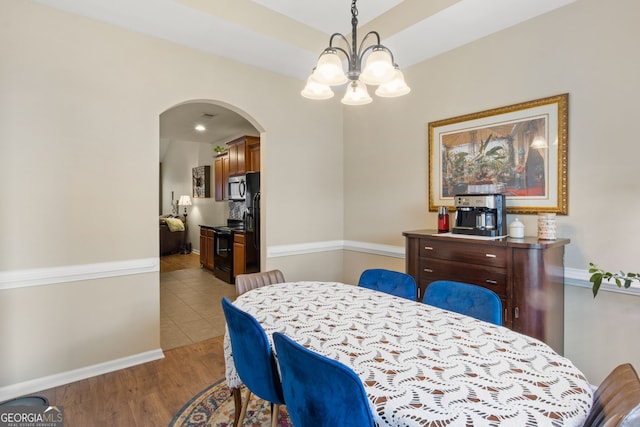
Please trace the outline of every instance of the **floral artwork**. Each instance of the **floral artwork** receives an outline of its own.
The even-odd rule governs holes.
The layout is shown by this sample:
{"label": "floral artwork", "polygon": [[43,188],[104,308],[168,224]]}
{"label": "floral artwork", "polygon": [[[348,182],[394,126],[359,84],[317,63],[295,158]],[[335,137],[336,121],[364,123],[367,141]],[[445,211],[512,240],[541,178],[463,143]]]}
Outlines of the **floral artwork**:
{"label": "floral artwork", "polygon": [[440,206],[452,206],[455,194],[482,194],[501,193],[507,195],[507,210],[511,213],[533,213],[544,212],[567,213],[566,175],[567,131],[567,94],[558,96],[450,119],[429,123],[430,176],[429,195],[429,209],[434,212]]}

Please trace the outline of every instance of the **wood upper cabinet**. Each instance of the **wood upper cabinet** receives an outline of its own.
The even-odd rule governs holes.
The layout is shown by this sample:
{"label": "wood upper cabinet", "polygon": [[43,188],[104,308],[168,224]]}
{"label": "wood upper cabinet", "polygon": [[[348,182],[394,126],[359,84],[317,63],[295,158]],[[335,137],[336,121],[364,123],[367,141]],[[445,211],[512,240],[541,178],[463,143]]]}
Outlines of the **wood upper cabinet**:
{"label": "wood upper cabinet", "polygon": [[563,331],[564,325],[564,246],[569,243],[568,239],[546,241],[531,237],[516,239],[479,240],[457,237],[438,236],[436,230],[419,230],[402,233],[406,238],[406,272],[413,276],[418,285],[418,300],[420,301],[430,283],[437,280],[448,280],[474,284],[493,290],[500,297],[503,307],[503,325],[516,331],[544,341],[562,355],[564,339]]}
{"label": "wood upper cabinet", "polygon": [[[254,172],[259,171],[259,147],[260,141],[259,137],[247,136],[243,136],[227,143],[229,160],[229,176],[240,175],[250,172]],[[257,162],[256,159],[256,151],[257,153]]]}
{"label": "wood upper cabinet", "polygon": [[260,142],[259,138],[256,138],[248,142],[248,154],[249,164],[247,172],[260,172]]}
{"label": "wood upper cabinet", "polygon": [[215,201],[224,201],[227,197],[227,183],[229,175],[229,154],[225,153],[216,157],[214,163],[215,194]]}
{"label": "wood upper cabinet", "polygon": [[215,193],[215,201],[223,201],[227,199],[227,184],[229,176],[240,175],[250,172],[256,172],[260,171],[260,137],[244,136],[227,143],[228,149],[227,153],[217,156],[214,161]]}

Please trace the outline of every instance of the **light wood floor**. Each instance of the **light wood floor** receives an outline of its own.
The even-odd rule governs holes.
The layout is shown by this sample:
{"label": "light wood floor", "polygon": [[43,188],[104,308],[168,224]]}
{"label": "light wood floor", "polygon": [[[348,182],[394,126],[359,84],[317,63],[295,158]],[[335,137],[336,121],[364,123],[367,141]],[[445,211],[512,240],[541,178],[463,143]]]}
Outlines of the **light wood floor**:
{"label": "light wood floor", "polygon": [[166,351],[164,359],[98,376],[34,394],[47,397],[51,404],[64,406],[64,427],[166,427],[181,407],[202,390],[224,377],[223,337],[217,337],[199,343]]}
{"label": "light wood floor", "polygon": [[199,254],[192,253],[190,254],[178,254],[162,256],[160,258],[160,273],[170,272],[175,271],[187,269],[196,269],[200,268]]}

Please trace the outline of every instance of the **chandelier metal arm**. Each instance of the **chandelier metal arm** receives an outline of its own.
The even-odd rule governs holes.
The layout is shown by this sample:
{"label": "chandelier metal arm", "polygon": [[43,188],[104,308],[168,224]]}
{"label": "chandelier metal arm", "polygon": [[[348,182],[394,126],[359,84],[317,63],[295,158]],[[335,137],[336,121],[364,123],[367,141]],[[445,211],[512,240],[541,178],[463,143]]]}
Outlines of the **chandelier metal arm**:
{"label": "chandelier metal arm", "polygon": [[[371,31],[365,35],[360,44],[358,51],[358,56],[362,57],[366,51],[370,49],[371,48],[379,47],[383,47],[385,46],[381,45],[379,33],[375,31]],[[371,45],[363,51],[363,46],[364,48],[365,43],[370,37],[371,36],[375,36],[376,38],[376,43]]]}
{"label": "chandelier metal arm", "polygon": [[[323,50],[302,93],[304,97],[312,99],[328,99],[334,95],[330,88],[350,81],[342,103],[348,105],[363,105],[369,103],[371,99],[367,92],[366,85],[377,85],[376,95],[383,97],[392,97],[401,96],[409,93],[410,89],[404,81],[403,75],[395,61],[393,53],[385,46],[381,44],[381,39],[379,33],[375,31],[369,31],[358,45],[357,28],[358,24],[356,0],[352,0],[351,4],[352,24],[351,43],[342,33],[335,33],[331,35],[328,47]],[[348,62],[348,72],[344,73],[344,65],[339,57],[338,52],[342,53]],[[367,69],[363,70],[363,59],[367,56]],[[344,47],[335,46],[340,40],[344,43]]]}
{"label": "chandelier metal arm", "polygon": [[347,46],[351,49],[351,45],[349,43],[347,39],[343,34],[339,33],[333,33],[330,38],[329,47],[335,47],[333,46],[334,40],[334,38],[337,37],[341,38]]}

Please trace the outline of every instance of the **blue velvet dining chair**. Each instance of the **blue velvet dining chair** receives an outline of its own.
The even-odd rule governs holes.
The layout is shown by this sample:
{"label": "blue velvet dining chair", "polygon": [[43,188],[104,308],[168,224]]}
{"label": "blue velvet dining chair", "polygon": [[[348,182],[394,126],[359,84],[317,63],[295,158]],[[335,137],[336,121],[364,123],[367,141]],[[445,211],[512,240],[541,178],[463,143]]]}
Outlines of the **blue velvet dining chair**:
{"label": "blue velvet dining chair", "polygon": [[441,280],[433,282],[427,286],[423,299],[424,303],[444,309],[473,317],[477,319],[492,323],[498,325],[502,325],[502,304],[497,294],[489,289],[480,286],[458,282]]}
{"label": "blue velvet dining chair", "polygon": [[252,393],[266,401],[271,402],[272,418],[272,426],[276,426],[278,421],[279,405],[284,405],[285,401],[274,355],[267,336],[259,322],[251,315],[239,309],[227,298],[223,296],[222,305],[227,324],[234,364],[238,375],[247,388],[246,396],[237,425],[241,426],[249,403],[250,398]]}
{"label": "blue velvet dining chair", "polygon": [[405,273],[383,269],[370,269],[363,271],[358,282],[358,286],[383,292],[415,301],[417,298],[417,288],[416,283],[413,277]]}
{"label": "blue velvet dining chair", "polygon": [[296,427],[374,427],[374,422],[371,407],[362,382],[358,376],[346,365],[313,352],[281,333],[275,332],[273,336],[287,408],[292,424]]}

